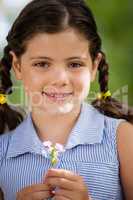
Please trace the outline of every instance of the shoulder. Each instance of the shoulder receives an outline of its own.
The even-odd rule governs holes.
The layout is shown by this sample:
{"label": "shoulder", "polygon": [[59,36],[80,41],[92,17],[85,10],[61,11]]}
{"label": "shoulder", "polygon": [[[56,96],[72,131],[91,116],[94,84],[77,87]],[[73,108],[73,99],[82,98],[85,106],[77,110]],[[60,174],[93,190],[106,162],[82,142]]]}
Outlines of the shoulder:
{"label": "shoulder", "polygon": [[127,154],[128,154],[127,157],[129,154],[129,153],[131,150],[133,154],[133,124],[130,123],[125,121],[125,122],[120,123],[117,129],[117,138],[118,148],[120,155],[122,152],[122,155]]}
{"label": "shoulder", "polygon": [[11,137],[12,131],[5,133],[4,134],[0,136],[0,161],[1,161],[7,150],[9,142]]}
{"label": "shoulder", "polygon": [[[12,140],[12,138],[15,138],[13,137],[18,136],[18,138],[22,131],[23,132],[27,127],[27,119],[25,116],[25,118],[16,128],[11,131],[4,132],[1,136],[0,134],[0,161],[4,155],[5,155]],[[15,142],[16,144],[16,141]]]}
{"label": "shoulder", "polygon": [[120,124],[117,130],[117,136],[118,152],[120,164],[120,172],[121,180],[124,190],[124,192],[126,199],[132,200],[133,198],[133,190],[132,192],[133,184],[133,179],[132,175],[133,169],[133,125],[127,122],[124,122]]}
{"label": "shoulder", "polygon": [[117,129],[121,123],[127,121],[124,119],[119,119],[112,117],[108,117],[110,116],[105,115],[102,113],[97,109],[91,105],[88,105],[88,113],[89,113],[91,109],[91,112],[94,114],[91,114],[91,116],[93,119],[93,123],[97,122],[96,121],[97,118],[99,121],[99,118],[101,122],[102,120],[104,124],[104,128],[107,130],[108,128],[108,131],[113,132],[114,132],[115,136],[116,134]]}
{"label": "shoulder", "polygon": [[89,122],[85,124],[89,124],[88,127],[90,126],[92,127],[96,127],[98,130],[99,133],[101,130],[101,134],[106,135],[106,139],[107,137],[110,141],[112,140],[116,145],[117,130],[120,125],[126,122],[126,120],[124,119],[119,119],[105,115],[102,113],[92,105],[90,104],[85,104],[85,110],[84,114],[85,112],[84,119]]}
{"label": "shoulder", "polygon": [[123,138],[124,136],[125,140],[127,138],[128,140],[128,138],[133,136],[133,124],[130,123],[126,121],[122,121],[124,122],[119,124],[121,125],[118,126],[117,134],[118,133],[119,138]]}
{"label": "shoulder", "polygon": [[10,138],[13,131],[9,131],[5,133],[1,135],[0,136],[0,144],[4,144],[8,142]]}
{"label": "shoulder", "polygon": [[104,119],[105,127],[109,129],[109,130],[114,132],[115,135],[117,135],[117,130],[120,125],[121,127],[121,124],[126,123],[126,120],[124,119],[119,119],[111,117],[104,115]]}
{"label": "shoulder", "polygon": [[129,155],[131,156],[130,154],[132,153],[133,156],[133,125],[131,123],[127,122],[122,122],[124,123],[120,123],[119,127],[118,125],[117,134],[117,138],[118,148],[119,154],[121,159],[124,158],[125,155],[128,160]]}

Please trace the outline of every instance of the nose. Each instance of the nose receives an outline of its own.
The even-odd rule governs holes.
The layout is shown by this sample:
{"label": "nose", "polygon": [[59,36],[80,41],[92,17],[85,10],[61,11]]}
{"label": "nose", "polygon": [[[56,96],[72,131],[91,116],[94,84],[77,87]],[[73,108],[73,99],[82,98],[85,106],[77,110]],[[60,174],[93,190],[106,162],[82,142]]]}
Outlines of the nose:
{"label": "nose", "polygon": [[69,74],[66,69],[62,68],[64,67],[59,67],[55,69],[54,68],[52,83],[53,85],[62,86],[68,85],[70,80]]}

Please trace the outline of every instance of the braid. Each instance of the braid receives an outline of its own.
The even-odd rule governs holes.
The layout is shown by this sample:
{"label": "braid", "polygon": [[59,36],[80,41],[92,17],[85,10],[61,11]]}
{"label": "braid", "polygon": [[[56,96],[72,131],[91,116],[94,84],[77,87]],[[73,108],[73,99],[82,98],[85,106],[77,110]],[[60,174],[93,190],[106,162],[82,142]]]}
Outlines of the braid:
{"label": "braid", "polygon": [[[7,45],[4,50],[4,55],[2,59],[1,58],[0,67],[0,93],[5,94],[11,94],[12,92],[12,85],[11,76],[10,72],[12,64],[12,59],[9,53],[11,49],[9,49],[11,48]],[[15,128],[23,119],[23,114],[22,114],[9,106],[6,102],[5,104],[0,104],[0,134],[4,133],[4,132],[6,129],[11,130]],[[21,111],[22,113],[22,108]]]}
{"label": "braid", "polygon": [[12,61],[11,57],[9,53],[10,49],[11,50],[9,46],[6,46],[4,50],[4,55],[2,59],[1,60],[0,67],[1,83],[0,88],[0,92],[8,94],[12,93],[11,86],[12,88],[12,82],[10,78],[11,63]]}
{"label": "braid", "polygon": [[108,79],[109,71],[108,73],[109,69],[109,65],[107,64],[105,54],[102,52],[101,51],[102,55],[102,59],[99,65],[99,69],[98,67],[99,73],[99,78],[100,90],[101,92],[105,92],[108,91]]}
{"label": "braid", "polygon": [[[102,113],[107,116],[116,118],[120,119],[121,118],[125,119],[130,122],[133,123],[133,109],[131,108],[129,108],[112,97],[111,98],[110,96],[105,99],[101,98],[102,99],[97,99],[92,102],[92,105]],[[99,72],[99,80],[100,90],[101,92],[105,92],[108,91],[108,81],[109,69],[109,65],[107,64],[105,54],[102,52],[101,52],[103,56],[98,68]]]}

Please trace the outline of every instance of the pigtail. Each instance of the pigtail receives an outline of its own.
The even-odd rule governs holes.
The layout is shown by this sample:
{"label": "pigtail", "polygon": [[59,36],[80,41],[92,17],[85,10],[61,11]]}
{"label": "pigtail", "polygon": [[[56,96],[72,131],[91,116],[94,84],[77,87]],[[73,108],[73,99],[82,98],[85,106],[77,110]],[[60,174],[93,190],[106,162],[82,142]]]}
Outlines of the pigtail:
{"label": "pigtail", "polygon": [[[102,113],[107,116],[116,118],[120,119],[121,118],[126,120],[132,123],[133,123],[133,109],[132,109],[121,103],[112,97],[110,96],[109,96],[104,99],[105,98],[99,98],[93,101],[92,104],[92,105]],[[108,84],[109,66],[107,62],[106,61],[105,53],[101,52],[103,56],[98,68],[99,72],[99,78],[100,92],[106,93],[108,90]]]}
{"label": "pigtail", "polygon": [[[0,134],[4,133],[6,129],[7,130],[12,130],[21,123],[22,120],[23,122],[23,114],[20,112],[14,109],[6,103],[2,104],[0,104]],[[0,62],[0,94],[3,94],[8,95],[12,93],[12,85],[11,76],[10,72],[12,63],[12,58],[10,54],[9,55],[10,50],[11,50],[9,46],[7,45],[4,50],[4,55]]]}

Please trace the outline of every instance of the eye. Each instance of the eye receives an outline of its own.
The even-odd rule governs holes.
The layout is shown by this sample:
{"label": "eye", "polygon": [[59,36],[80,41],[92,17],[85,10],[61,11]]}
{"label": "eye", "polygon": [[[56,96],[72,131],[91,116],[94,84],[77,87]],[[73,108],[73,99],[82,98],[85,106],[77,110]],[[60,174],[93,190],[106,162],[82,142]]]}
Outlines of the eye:
{"label": "eye", "polygon": [[33,66],[38,67],[48,68],[49,67],[49,63],[48,62],[40,61],[41,62],[37,62],[33,64]]}
{"label": "eye", "polygon": [[72,64],[71,62],[69,66],[72,68],[79,68],[85,65],[83,63],[73,62]]}

